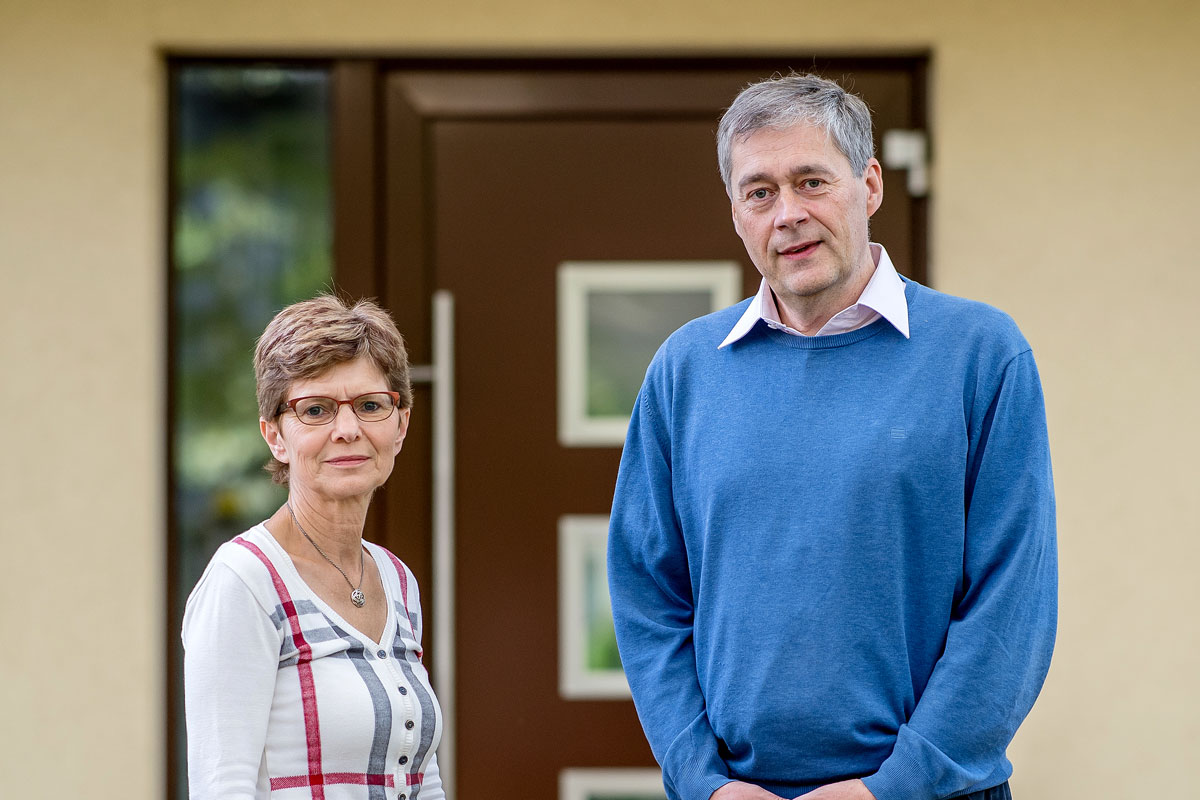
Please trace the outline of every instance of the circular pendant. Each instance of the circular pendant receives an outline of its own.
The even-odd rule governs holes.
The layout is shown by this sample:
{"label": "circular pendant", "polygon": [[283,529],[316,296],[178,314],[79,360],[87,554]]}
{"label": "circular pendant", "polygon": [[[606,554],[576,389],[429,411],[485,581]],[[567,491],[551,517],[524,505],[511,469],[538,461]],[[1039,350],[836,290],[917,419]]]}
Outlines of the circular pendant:
{"label": "circular pendant", "polygon": [[366,599],[364,594],[361,590],[356,588],[351,594],[351,599],[356,607],[361,608],[364,606]]}

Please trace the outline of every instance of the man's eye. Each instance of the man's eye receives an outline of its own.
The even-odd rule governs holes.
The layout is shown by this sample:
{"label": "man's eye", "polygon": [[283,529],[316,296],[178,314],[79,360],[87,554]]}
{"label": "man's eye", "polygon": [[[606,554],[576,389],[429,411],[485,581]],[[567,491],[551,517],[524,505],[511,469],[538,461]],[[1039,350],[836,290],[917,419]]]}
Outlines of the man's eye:
{"label": "man's eye", "polygon": [[769,196],[769,192],[765,189],[760,188],[755,190],[750,193],[749,198],[755,200],[761,200],[765,199]]}
{"label": "man's eye", "polygon": [[804,184],[805,188],[812,189],[819,189],[824,185],[824,181],[815,178],[813,179],[805,179]]}

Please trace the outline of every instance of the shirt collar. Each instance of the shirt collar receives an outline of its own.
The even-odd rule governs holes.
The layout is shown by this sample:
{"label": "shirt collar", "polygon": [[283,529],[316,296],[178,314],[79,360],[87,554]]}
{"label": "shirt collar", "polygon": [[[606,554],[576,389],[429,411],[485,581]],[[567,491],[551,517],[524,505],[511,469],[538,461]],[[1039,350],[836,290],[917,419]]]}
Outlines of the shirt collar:
{"label": "shirt collar", "polygon": [[[872,242],[869,249],[875,264],[874,273],[856,303],[838,314],[830,322],[842,315],[865,309],[882,316],[906,338],[910,336],[907,304],[904,281],[897,273],[884,247]],[[741,339],[761,320],[781,325],[772,293],[764,278],[756,295],[718,348],[722,348]],[[816,335],[843,332],[847,329],[833,326],[829,332],[824,327]]]}

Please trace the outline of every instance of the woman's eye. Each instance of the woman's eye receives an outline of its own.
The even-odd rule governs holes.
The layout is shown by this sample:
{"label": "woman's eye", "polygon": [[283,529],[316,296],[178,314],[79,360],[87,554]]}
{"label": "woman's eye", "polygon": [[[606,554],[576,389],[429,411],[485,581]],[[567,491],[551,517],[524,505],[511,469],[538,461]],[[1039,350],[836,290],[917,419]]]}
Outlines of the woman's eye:
{"label": "woman's eye", "polygon": [[303,409],[302,414],[311,418],[320,418],[328,414],[328,410],[323,404],[316,403]]}
{"label": "woman's eye", "polygon": [[377,401],[369,400],[361,403],[359,407],[361,411],[369,413],[378,411],[381,409],[381,405]]}

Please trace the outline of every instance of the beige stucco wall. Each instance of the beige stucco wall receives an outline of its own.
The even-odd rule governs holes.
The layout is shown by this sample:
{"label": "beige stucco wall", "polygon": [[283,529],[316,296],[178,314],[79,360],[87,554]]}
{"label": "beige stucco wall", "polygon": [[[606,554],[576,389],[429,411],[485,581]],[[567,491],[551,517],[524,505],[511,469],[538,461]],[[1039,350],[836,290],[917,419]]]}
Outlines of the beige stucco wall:
{"label": "beige stucco wall", "polygon": [[[1200,5],[1187,0],[986,3],[975,0],[845,0],[835,3],[703,0],[502,0],[330,2],[322,1],[0,0],[0,382],[6,402],[0,491],[0,797],[156,798],[163,787],[163,317],[163,49],[511,53],[831,52],[930,49],[934,137],[933,278],[939,288],[992,302],[1013,313],[1036,349],[1046,389],[1058,491],[1062,571],[1060,643],[1044,695],[1011,750],[1021,800],[1084,797],[1125,798],[1187,794],[1200,734],[1199,522],[1197,396],[1200,392],[1200,338],[1187,312],[1200,294],[1200,274],[1185,243],[1197,209],[1200,74],[1192,55],[1200,32]],[[113,414],[113,421],[89,422],[88,412]]]}

